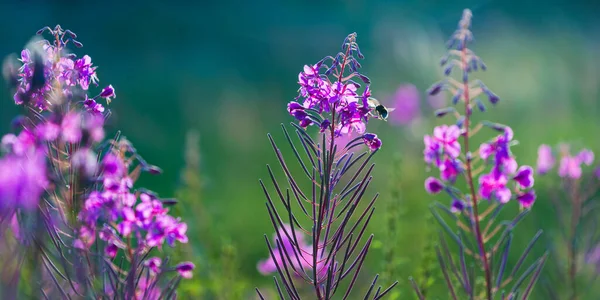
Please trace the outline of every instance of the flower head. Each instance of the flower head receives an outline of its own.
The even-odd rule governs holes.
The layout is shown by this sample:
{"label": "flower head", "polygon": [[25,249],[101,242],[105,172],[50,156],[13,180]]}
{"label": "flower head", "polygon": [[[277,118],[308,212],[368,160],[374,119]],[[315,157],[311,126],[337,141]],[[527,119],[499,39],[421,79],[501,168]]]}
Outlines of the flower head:
{"label": "flower head", "polygon": [[363,140],[365,144],[369,147],[370,151],[375,151],[379,149],[381,147],[382,143],[380,139],[378,138],[376,134],[368,133],[363,135]]}
{"label": "flower head", "polygon": [[390,114],[389,120],[396,124],[400,125],[404,125],[408,124],[420,115],[420,95],[419,91],[416,86],[409,84],[404,84],[399,86],[392,98],[392,107],[395,108],[394,112]]}
{"label": "flower head", "polygon": [[[91,57],[87,54],[78,59],[75,54],[64,51],[70,41],[77,47],[82,47],[81,43],[74,39],[74,34],[70,31],[58,28],[46,30],[53,36],[48,40],[41,40],[21,52],[21,65],[18,71],[18,86],[14,98],[16,105],[26,104],[41,110],[46,110],[59,99],[72,99],[74,89],[86,93],[92,84],[97,86],[98,80],[96,72],[97,67],[93,65]],[[96,97],[88,99],[86,94],[85,104],[88,109],[101,113],[104,109],[101,104],[96,103]],[[115,96],[114,89],[109,84],[98,96],[106,99],[107,103]]]}
{"label": "flower head", "polygon": [[185,262],[178,264],[176,267],[177,272],[184,278],[188,279],[192,278],[193,275],[192,272],[195,267],[195,266],[193,263],[189,262]]}
{"label": "flower head", "polygon": [[[365,134],[368,121],[373,115],[374,108],[370,106],[369,101],[371,96],[370,81],[367,77],[357,72],[360,66],[355,57],[363,58],[355,41],[357,35],[353,34],[346,39],[343,48],[344,52],[338,54],[337,58],[328,57],[312,65],[305,65],[298,76],[299,93],[295,101],[288,102],[287,111],[299,122],[299,126],[305,128],[314,124],[320,127],[320,132],[325,134],[332,125],[337,136],[351,135],[355,134],[360,135]],[[368,140],[371,149],[380,147],[380,139]],[[364,83],[363,87],[352,78],[357,78]]]}
{"label": "flower head", "polygon": [[[286,265],[291,263],[287,258],[289,256],[294,269],[307,268],[312,269],[313,265],[313,246],[306,243],[303,233],[297,227],[294,231],[295,237],[292,233],[291,227],[287,224],[284,224],[284,227],[280,228],[273,238],[274,245],[272,250],[273,254],[268,258],[259,262],[257,266],[258,271],[264,275],[270,274],[277,271],[277,266],[283,268],[284,261],[280,259],[284,257]],[[316,267],[320,277],[326,275],[327,266],[324,260],[319,257]],[[319,247],[317,256],[321,257],[320,253],[325,250]],[[323,257],[327,257],[325,254]]]}
{"label": "flower head", "polygon": [[555,161],[554,157],[552,153],[552,149],[550,146],[543,144],[538,149],[537,168],[537,172],[540,174],[544,174],[546,173],[553,168]]}
{"label": "flower head", "polygon": [[0,159],[0,210],[3,208],[21,208],[29,210],[35,209],[41,197],[50,183],[47,177],[46,157],[44,151],[40,149],[32,149],[31,151],[27,151],[27,155],[23,155],[9,154]]}
{"label": "flower head", "polygon": [[425,181],[425,188],[428,193],[432,194],[436,194],[442,191],[444,187],[443,183],[434,177],[428,177]]}
{"label": "flower head", "polygon": [[561,158],[558,171],[559,176],[565,178],[578,179],[582,176],[581,161],[578,157],[569,156],[571,155],[566,155]]}

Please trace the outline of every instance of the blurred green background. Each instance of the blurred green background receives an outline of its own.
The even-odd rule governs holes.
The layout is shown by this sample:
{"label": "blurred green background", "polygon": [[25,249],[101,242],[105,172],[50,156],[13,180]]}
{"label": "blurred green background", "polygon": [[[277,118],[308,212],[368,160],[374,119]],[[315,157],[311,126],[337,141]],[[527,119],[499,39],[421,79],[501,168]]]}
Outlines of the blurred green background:
{"label": "blurred green background", "polygon": [[[58,24],[77,33],[85,48],[74,50],[78,55],[89,54],[96,65],[101,87],[112,83],[118,96],[110,106],[113,113],[109,131],[122,130],[147,160],[165,169],[163,176],[142,178],[142,184],[166,196],[181,196],[179,212],[190,224],[190,246],[182,249],[181,257],[192,257],[198,267],[198,276],[183,287],[187,295],[221,294],[224,298],[253,298],[253,287],[272,288],[272,278],[258,274],[255,263],[269,255],[262,234],[273,234],[258,179],[268,177],[265,165],[276,161],[265,134],[270,132],[283,143],[280,124],[292,121],[285,111],[285,104],[296,96],[297,76],[304,65],[336,53],[346,35],[355,31],[366,59],[362,61],[364,73],[371,78],[374,96],[386,102],[400,84],[414,84],[420,91],[421,116],[407,126],[373,121],[368,129],[378,133],[385,144],[376,158],[377,165],[373,189],[383,193],[379,206],[397,204],[401,211],[394,217],[399,233],[390,237],[382,209],[378,210],[369,228],[380,241],[371,252],[362,285],[384,267],[382,243],[394,249],[399,266],[395,275],[404,298],[411,299],[407,277],[418,274],[431,231],[436,229],[427,218],[429,205],[436,199],[423,192],[423,180],[427,176],[422,157],[422,137],[438,123],[423,91],[442,77],[439,61],[445,50],[444,43],[456,27],[464,7],[473,9],[474,50],[486,61],[488,72],[475,74],[503,99],[483,117],[512,126],[520,143],[514,150],[521,164],[535,164],[538,144],[568,141],[595,150],[599,149],[598,128],[600,67],[598,3],[593,1],[386,1],[382,0],[316,1],[183,1],[95,1],[0,1],[0,54],[18,53],[39,28]],[[550,231],[557,226],[540,190],[534,211],[522,226],[515,248],[522,248],[539,226]],[[8,132],[10,119],[19,112],[4,85],[0,89],[0,132]],[[394,192],[400,189],[401,201]],[[223,296],[225,289],[234,294]]]}

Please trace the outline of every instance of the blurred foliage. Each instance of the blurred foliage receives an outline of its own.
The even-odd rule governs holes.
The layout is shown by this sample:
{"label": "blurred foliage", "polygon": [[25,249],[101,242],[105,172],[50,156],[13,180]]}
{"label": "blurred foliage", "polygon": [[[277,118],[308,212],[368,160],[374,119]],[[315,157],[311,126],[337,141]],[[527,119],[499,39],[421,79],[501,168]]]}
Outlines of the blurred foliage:
{"label": "blurred foliage", "polygon": [[[179,260],[190,259],[197,267],[194,279],[182,282],[181,294],[188,298],[225,299],[254,298],[253,288],[272,289],[272,278],[258,274],[255,263],[269,254],[262,235],[273,233],[257,178],[268,176],[264,164],[276,162],[265,135],[271,131],[277,141],[283,138],[278,124],[291,121],[284,104],[295,97],[297,76],[303,66],[338,50],[340,40],[348,33],[358,31],[358,41],[367,59],[362,63],[373,84],[374,97],[386,101],[400,83],[411,82],[423,91],[441,76],[437,63],[444,51],[444,38],[452,32],[463,8],[470,7],[474,11],[473,30],[478,39],[473,48],[484,58],[490,71],[480,76],[503,99],[487,113],[489,118],[512,126],[520,146],[513,148],[522,164],[535,164],[537,146],[542,143],[555,144],[562,141],[575,141],[599,151],[598,129],[600,66],[596,15],[598,3],[586,1],[546,1],[543,5],[533,1],[335,1],[265,1],[236,3],[229,1],[188,5],[151,1],[144,4],[60,1],[0,1],[0,54],[18,53],[37,29],[58,23],[76,32],[85,46],[76,52],[92,56],[102,84],[112,84],[117,91],[110,128],[122,130],[149,162],[163,167],[165,175],[145,178],[140,182],[164,195],[180,198],[175,210],[189,225],[190,244],[174,253]],[[406,127],[397,127],[385,122],[371,122],[369,130],[378,133],[384,144],[377,156],[372,191],[383,193],[369,229],[381,243],[369,253],[364,279],[380,271],[385,282],[401,281],[394,293],[397,299],[412,299],[409,275],[425,278],[429,271],[432,240],[437,237],[428,207],[435,199],[424,192],[425,167],[422,161],[422,136],[440,122],[433,119],[428,97],[421,95],[422,116]],[[523,249],[539,227],[546,230],[545,235],[550,241],[557,226],[547,192],[540,188],[533,212],[522,222],[513,242],[514,249]],[[4,86],[0,90],[0,131],[9,132],[9,120],[19,112]],[[184,147],[187,131],[197,132],[202,139],[186,138],[196,145]],[[541,243],[530,255],[541,255],[545,249]],[[443,299],[446,294],[431,291]],[[102,16],[93,22],[90,15]],[[513,260],[521,253],[510,253]],[[393,159],[401,154],[400,163]]]}

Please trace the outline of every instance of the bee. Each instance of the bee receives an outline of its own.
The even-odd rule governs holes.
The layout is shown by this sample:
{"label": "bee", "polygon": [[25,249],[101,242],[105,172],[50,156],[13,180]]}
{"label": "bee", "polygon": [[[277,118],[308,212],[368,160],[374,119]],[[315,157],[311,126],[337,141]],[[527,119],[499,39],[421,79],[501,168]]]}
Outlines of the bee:
{"label": "bee", "polygon": [[389,113],[395,110],[395,108],[388,108],[381,104],[379,102],[377,99],[370,97],[366,100],[368,101],[369,107],[374,108],[375,112],[374,117],[377,118],[381,119],[385,121],[387,120]]}

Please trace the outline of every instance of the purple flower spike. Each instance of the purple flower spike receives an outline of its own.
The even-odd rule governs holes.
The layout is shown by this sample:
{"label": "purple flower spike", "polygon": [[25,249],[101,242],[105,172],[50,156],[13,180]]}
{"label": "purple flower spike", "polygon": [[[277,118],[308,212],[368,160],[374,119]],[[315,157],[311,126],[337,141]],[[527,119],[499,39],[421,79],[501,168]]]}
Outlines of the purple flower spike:
{"label": "purple flower spike", "polygon": [[594,172],[594,174],[597,178],[598,179],[600,180],[600,167],[597,167]]}
{"label": "purple flower spike", "polygon": [[192,278],[193,274],[192,271],[195,267],[195,265],[191,262],[185,262],[178,264],[176,267],[177,272],[184,278],[188,279]]}
{"label": "purple flower spike", "polygon": [[425,188],[428,193],[432,194],[436,194],[442,191],[444,187],[443,183],[436,178],[434,177],[428,177],[425,181]]}
{"label": "purple flower spike", "polygon": [[461,212],[465,207],[465,203],[462,201],[457,199],[453,199],[450,210],[455,213]]}
{"label": "purple flower spike", "polygon": [[542,174],[542,175],[546,173],[553,168],[555,161],[554,157],[552,153],[552,149],[550,146],[543,144],[538,148],[537,169],[538,174]]}
{"label": "purple flower spike", "polygon": [[379,149],[382,145],[382,143],[380,139],[378,138],[376,134],[368,133],[363,135],[363,140],[365,144],[369,147],[370,151],[375,151]]}
{"label": "purple flower spike", "polygon": [[525,208],[529,208],[534,204],[536,197],[535,192],[532,190],[530,190],[526,192],[517,196],[517,199],[521,206]]}
{"label": "purple flower spike", "polygon": [[534,185],[533,171],[532,167],[528,166],[523,166],[518,169],[517,173],[518,174],[512,178],[523,188],[530,188]]}
{"label": "purple flower spike", "polygon": [[584,149],[580,151],[580,152],[577,156],[578,159],[583,163],[588,166],[589,166],[593,163],[594,159],[594,154],[591,150],[587,149]]}

